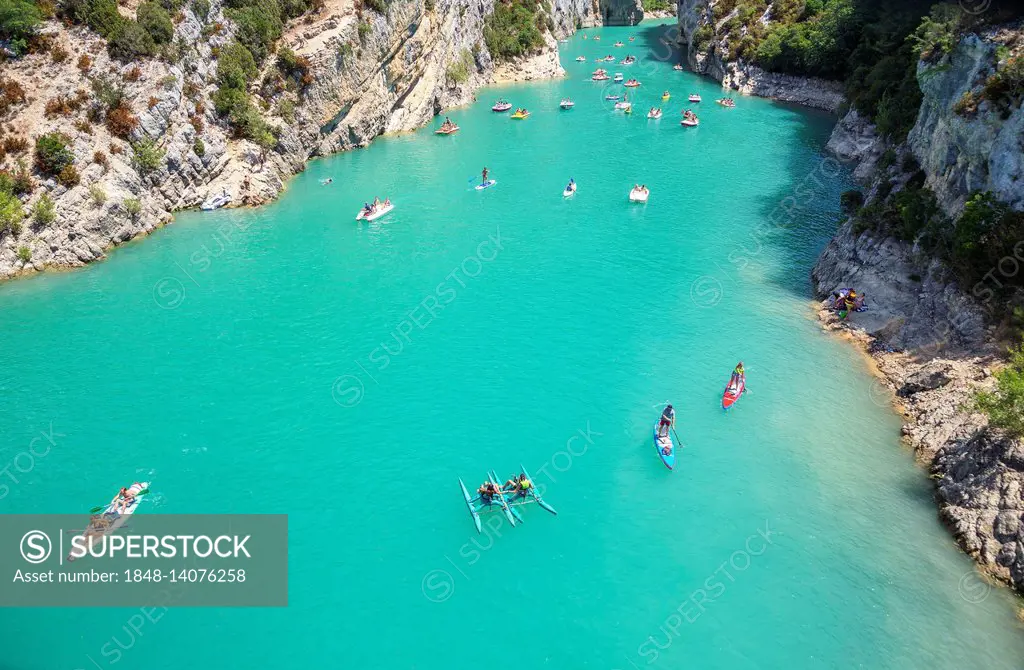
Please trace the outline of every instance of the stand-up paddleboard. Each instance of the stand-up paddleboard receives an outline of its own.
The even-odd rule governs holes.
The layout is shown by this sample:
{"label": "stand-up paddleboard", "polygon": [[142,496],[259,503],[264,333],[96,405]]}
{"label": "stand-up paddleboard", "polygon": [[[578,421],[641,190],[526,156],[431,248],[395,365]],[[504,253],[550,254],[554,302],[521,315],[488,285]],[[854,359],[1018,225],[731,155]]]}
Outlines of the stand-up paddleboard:
{"label": "stand-up paddleboard", "polygon": [[665,436],[659,436],[658,432],[660,420],[655,423],[653,434],[655,446],[659,456],[666,467],[671,470],[674,469],[675,461],[675,446],[671,438],[670,432]]}
{"label": "stand-up paddleboard", "polygon": [[722,403],[723,410],[728,410],[735,404],[745,391],[745,378],[742,376],[737,384],[730,383],[726,388],[723,394]]}
{"label": "stand-up paddleboard", "polygon": [[475,187],[476,190],[483,190],[491,187],[496,184],[496,179],[489,179],[488,181],[477,185]]}

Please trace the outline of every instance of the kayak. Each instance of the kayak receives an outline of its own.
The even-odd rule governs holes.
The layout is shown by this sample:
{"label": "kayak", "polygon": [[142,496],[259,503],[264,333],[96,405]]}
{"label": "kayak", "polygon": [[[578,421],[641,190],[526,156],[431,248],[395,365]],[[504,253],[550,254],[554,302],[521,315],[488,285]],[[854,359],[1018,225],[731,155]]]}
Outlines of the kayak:
{"label": "kayak", "polygon": [[356,220],[360,220],[373,221],[391,212],[394,208],[394,204],[392,203],[387,205],[383,205],[375,210],[371,214],[366,214],[365,209],[361,209],[357,215]]}
{"label": "kayak", "polygon": [[735,385],[730,381],[723,394],[722,403],[723,410],[728,410],[736,403],[745,391],[745,377],[741,377],[739,383]]}
{"label": "kayak", "polygon": [[671,434],[663,437],[659,436],[658,431],[660,420],[654,424],[653,438],[656,449],[660,458],[667,468],[671,470],[674,469],[675,461],[675,446],[671,438]]}
{"label": "kayak", "polygon": [[[150,482],[134,482],[127,490],[136,497],[121,511],[118,502],[111,502],[98,514],[110,522],[103,530],[95,530],[89,535],[100,536],[110,535],[126,523],[131,515],[136,511],[141,500],[147,495]],[[90,521],[90,526],[75,538],[85,538],[92,525]],[[85,557],[75,557],[69,552],[66,561],[71,562]]]}
{"label": "kayak", "polygon": [[563,190],[563,197],[567,198],[575,194],[576,190],[576,186],[575,184]]}
{"label": "kayak", "polygon": [[549,504],[543,500],[541,494],[537,493],[535,481],[529,474],[521,464],[520,466],[520,470],[534,485],[529,490],[529,494],[539,506],[554,515],[557,515],[557,511]]}
{"label": "kayak", "polygon": [[[522,518],[517,511],[513,511],[509,505],[505,494],[500,494],[496,497],[499,505],[510,523],[514,526],[516,525],[516,517],[522,522]],[[500,490],[501,486],[498,482],[496,477],[493,473],[488,473],[489,480]]]}
{"label": "kayak", "polygon": [[491,187],[496,184],[496,179],[489,179],[488,181],[477,185],[475,187],[476,190],[483,190]]}
{"label": "kayak", "polygon": [[444,128],[436,130],[434,134],[443,135],[452,135],[460,130],[459,126],[456,125],[449,128]]}
{"label": "kayak", "polygon": [[482,532],[482,527],[479,513],[473,503],[473,499],[470,495],[463,482],[460,477],[459,481],[462,492],[478,533]]}

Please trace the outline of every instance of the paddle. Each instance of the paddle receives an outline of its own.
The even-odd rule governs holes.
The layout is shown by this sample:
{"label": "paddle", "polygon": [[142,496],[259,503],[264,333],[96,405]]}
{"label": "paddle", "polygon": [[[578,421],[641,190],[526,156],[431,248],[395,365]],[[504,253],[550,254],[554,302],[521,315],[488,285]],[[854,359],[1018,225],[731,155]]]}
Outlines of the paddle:
{"label": "paddle", "polygon": [[[108,505],[94,507],[89,510],[89,514],[95,514],[107,508],[112,503],[108,503]],[[135,494],[135,498],[145,495],[149,493],[149,489],[145,488]]]}
{"label": "paddle", "polygon": [[673,426],[672,429],[673,434],[675,435],[676,439],[680,446],[680,448],[685,448],[685,444],[684,444]]}

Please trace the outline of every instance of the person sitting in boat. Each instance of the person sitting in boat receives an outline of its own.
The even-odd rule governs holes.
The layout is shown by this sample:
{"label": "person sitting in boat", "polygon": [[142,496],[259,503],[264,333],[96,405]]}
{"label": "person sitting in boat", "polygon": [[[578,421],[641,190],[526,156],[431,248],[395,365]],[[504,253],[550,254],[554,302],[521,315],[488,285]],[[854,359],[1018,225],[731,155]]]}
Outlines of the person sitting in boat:
{"label": "person sitting in boat", "polygon": [[533,484],[525,474],[526,473],[521,473],[518,478],[517,491],[519,495],[525,497],[533,487]]}
{"label": "person sitting in boat", "polygon": [[745,372],[742,360],[737,365],[732,374],[729,385],[731,387],[737,387],[740,382],[745,379]]}
{"label": "person sitting in boat", "polygon": [[569,182],[565,190],[570,191],[574,191],[576,187],[576,186],[575,182],[573,178],[570,178]]}
{"label": "person sitting in boat", "polygon": [[478,488],[477,492],[482,500],[485,504],[489,504],[495,494],[496,496],[498,492],[494,485],[490,481],[486,481]]}
{"label": "person sitting in boat", "polygon": [[664,437],[668,435],[669,429],[674,426],[675,418],[675,411],[672,405],[668,404],[664,410],[659,421],[658,432],[659,437]]}
{"label": "person sitting in boat", "polygon": [[389,198],[385,198],[383,205],[386,208],[391,206],[391,202]]}
{"label": "person sitting in boat", "polygon": [[134,500],[135,496],[127,487],[122,487],[111,502],[112,505],[116,505],[115,509],[122,513],[129,507]]}

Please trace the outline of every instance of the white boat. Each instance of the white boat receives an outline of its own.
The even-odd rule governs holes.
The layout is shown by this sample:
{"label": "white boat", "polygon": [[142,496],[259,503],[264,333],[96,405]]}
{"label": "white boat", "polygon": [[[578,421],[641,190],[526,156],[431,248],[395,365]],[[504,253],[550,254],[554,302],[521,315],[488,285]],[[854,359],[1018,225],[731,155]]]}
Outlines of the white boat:
{"label": "white boat", "polygon": [[366,213],[365,209],[361,209],[357,215],[356,220],[360,220],[373,221],[391,212],[394,208],[394,204],[390,202],[386,204],[382,204],[368,214]]}
{"label": "white boat", "polygon": [[616,101],[620,99],[620,96],[616,95],[606,95],[604,100],[611,101]]}
{"label": "white boat", "polygon": [[698,94],[690,94],[688,100],[692,103],[700,103],[701,101],[701,96]]}
{"label": "white boat", "polygon": [[500,100],[492,106],[492,111],[497,112],[504,112],[510,110],[512,107],[511,103],[503,100]]}
{"label": "white boat", "polygon": [[577,63],[578,62],[585,62],[586,60],[587,59],[583,56],[580,56],[576,58]]}
{"label": "white boat", "polygon": [[615,110],[631,110],[632,103],[627,101],[623,101],[615,103]]}
{"label": "white boat", "polygon": [[565,98],[560,103],[560,107],[563,109],[571,109],[575,103],[571,99]]}
{"label": "white boat", "polygon": [[613,81],[617,83],[617,82],[621,82],[625,79],[624,78],[623,74],[617,72],[614,76]]}
{"label": "white boat", "polygon": [[690,118],[685,118],[681,121],[681,125],[689,127],[694,127],[699,125],[699,120],[695,117]]}
{"label": "white boat", "polygon": [[685,69],[684,68],[681,64],[677,64],[673,66],[673,69],[677,71],[681,71]]}
{"label": "white boat", "polygon": [[660,119],[662,116],[662,111],[659,109],[655,109],[648,112],[647,118],[652,119]]}
{"label": "white boat", "polygon": [[575,194],[577,186],[574,181],[572,184],[566,187],[563,191],[563,197],[566,198],[571,196]]}
{"label": "white boat", "polygon": [[[135,482],[127,489],[134,497],[130,503],[126,505],[124,509],[120,509],[120,501],[112,501],[101,511],[97,517],[90,521],[89,526],[73,538],[71,543],[80,538],[79,543],[89,535],[97,538],[111,534],[124,525],[136,510],[139,504],[146,494],[139,495],[142,491],[146,491],[150,486],[149,482]],[[66,558],[67,562],[72,562],[85,556],[74,556],[75,551],[73,547]]]}
{"label": "white boat", "polygon": [[629,196],[629,200],[632,202],[646,203],[648,199],[649,195],[649,189],[641,189],[635,188],[630,191]]}
{"label": "white boat", "polygon": [[201,210],[208,211],[220,208],[231,202],[231,198],[226,189],[219,194],[208,197],[201,205]]}

